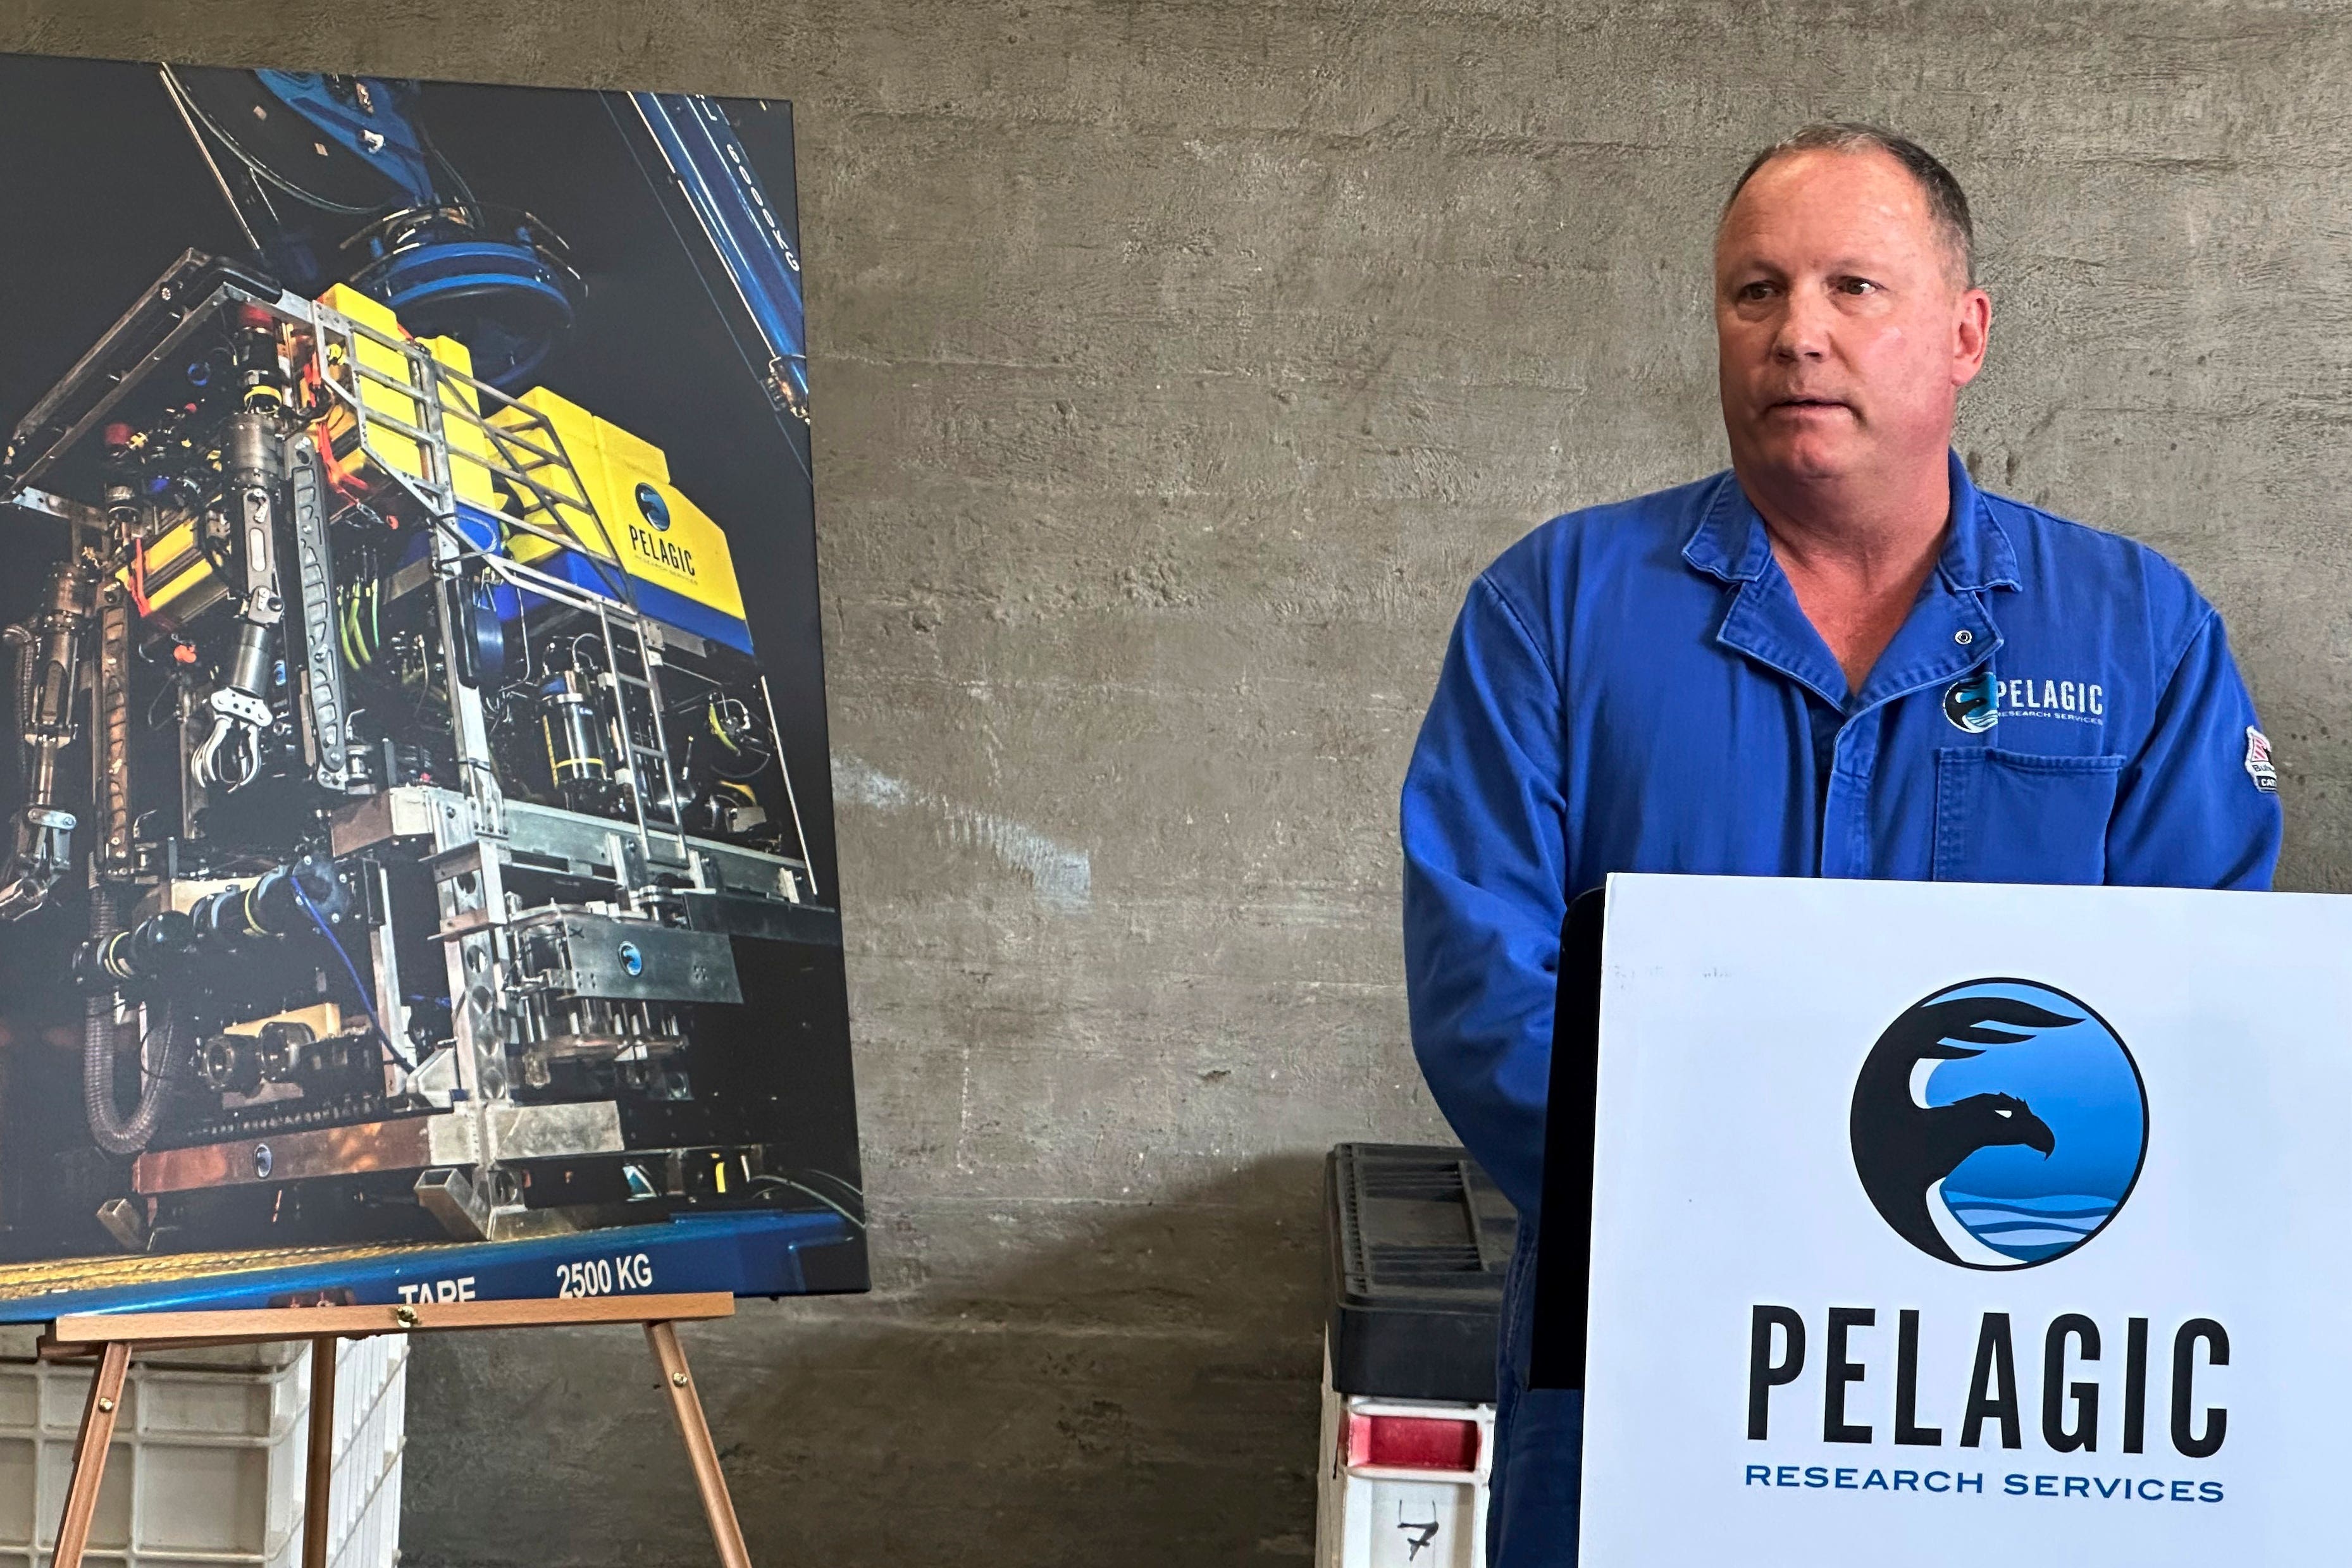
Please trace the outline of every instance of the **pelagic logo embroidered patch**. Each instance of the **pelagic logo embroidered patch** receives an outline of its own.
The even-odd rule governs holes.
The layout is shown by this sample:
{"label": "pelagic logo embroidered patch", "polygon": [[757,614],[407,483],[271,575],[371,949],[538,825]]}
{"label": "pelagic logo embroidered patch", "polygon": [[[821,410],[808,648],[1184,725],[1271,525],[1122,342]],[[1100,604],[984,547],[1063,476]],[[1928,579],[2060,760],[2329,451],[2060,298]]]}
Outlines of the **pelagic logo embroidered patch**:
{"label": "pelagic logo embroidered patch", "polygon": [[2271,747],[2266,737],[2255,727],[2249,726],[2246,729],[2247,744],[2243,765],[2254,785],[2260,791],[2275,793],[2278,788],[2278,776],[2271,756]]}
{"label": "pelagic logo embroidered patch", "polygon": [[1999,704],[2005,716],[2014,718],[2045,718],[2081,723],[2104,724],[2105,691],[2102,684],[2079,680],[2018,677],[2000,681]]}
{"label": "pelagic logo embroidered patch", "polygon": [[2002,718],[2043,719],[2104,725],[2105,709],[2104,685],[2073,678],[2064,680],[2021,676],[2001,678],[1987,666],[1947,689],[1941,706],[1949,723],[1968,733],[1979,734],[1993,728]]}
{"label": "pelagic logo embroidered patch", "polygon": [[1977,734],[1990,730],[2000,720],[2000,685],[1987,668],[1951,686],[1945,694],[1942,706],[1945,716],[1952,725],[1967,733]]}

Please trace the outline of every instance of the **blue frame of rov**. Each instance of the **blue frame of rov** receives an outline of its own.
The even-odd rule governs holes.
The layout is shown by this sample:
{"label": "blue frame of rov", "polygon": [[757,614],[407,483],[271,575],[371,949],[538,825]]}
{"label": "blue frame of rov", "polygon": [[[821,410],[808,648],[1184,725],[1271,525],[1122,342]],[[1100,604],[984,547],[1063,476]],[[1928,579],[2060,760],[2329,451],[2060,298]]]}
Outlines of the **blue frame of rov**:
{"label": "blue frame of rov", "polygon": [[599,1295],[724,1291],[741,1296],[808,1294],[803,1251],[851,1240],[850,1221],[832,1212],[785,1212],[681,1216],[663,1223],[572,1233],[519,1241],[416,1248],[347,1260],[215,1273],[176,1282],[150,1282],[0,1299],[0,1323],[46,1322],[68,1313],[248,1309],[320,1300],[356,1305],[465,1300],[532,1300]]}

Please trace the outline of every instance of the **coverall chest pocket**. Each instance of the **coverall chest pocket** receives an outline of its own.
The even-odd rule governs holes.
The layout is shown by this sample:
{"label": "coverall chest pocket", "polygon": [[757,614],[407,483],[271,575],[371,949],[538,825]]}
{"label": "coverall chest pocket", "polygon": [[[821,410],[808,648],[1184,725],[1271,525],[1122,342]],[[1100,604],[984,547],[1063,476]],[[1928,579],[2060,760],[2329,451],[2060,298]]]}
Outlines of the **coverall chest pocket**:
{"label": "coverall chest pocket", "polygon": [[1937,819],[1932,874],[1938,881],[2094,884],[2104,882],[2106,835],[2125,758],[2119,756],[2049,756],[1988,748],[1939,748],[1937,757]]}

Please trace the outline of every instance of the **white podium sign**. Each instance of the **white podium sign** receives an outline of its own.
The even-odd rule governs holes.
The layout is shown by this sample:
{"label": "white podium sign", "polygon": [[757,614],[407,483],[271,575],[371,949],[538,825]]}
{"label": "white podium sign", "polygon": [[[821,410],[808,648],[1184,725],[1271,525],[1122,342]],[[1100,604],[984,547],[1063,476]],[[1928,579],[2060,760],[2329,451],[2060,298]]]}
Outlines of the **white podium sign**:
{"label": "white podium sign", "polygon": [[1623,876],[1611,880],[1605,915],[1583,1485],[1581,1568],[2084,1568],[2326,1563],[2352,1552],[2352,898],[2144,890]]}

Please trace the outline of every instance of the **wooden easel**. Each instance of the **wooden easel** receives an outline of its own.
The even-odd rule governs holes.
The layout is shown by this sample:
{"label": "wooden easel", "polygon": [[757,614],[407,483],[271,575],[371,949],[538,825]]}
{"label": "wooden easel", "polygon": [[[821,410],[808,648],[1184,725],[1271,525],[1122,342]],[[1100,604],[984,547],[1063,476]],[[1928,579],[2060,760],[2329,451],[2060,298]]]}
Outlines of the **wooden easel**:
{"label": "wooden easel", "polygon": [[714,1293],[601,1297],[583,1300],[501,1301],[87,1314],[58,1317],[41,1338],[43,1360],[99,1358],[76,1446],[73,1469],[51,1568],[80,1568],[133,1351],[308,1339],[312,1344],[303,1568],[326,1568],[338,1340],[380,1334],[614,1322],[641,1323],[658,1365],[723,1568],[749,1568],[749,1558],[703,1412],[674,1328],[676,1322],[732,1316],[733,1297]]}

